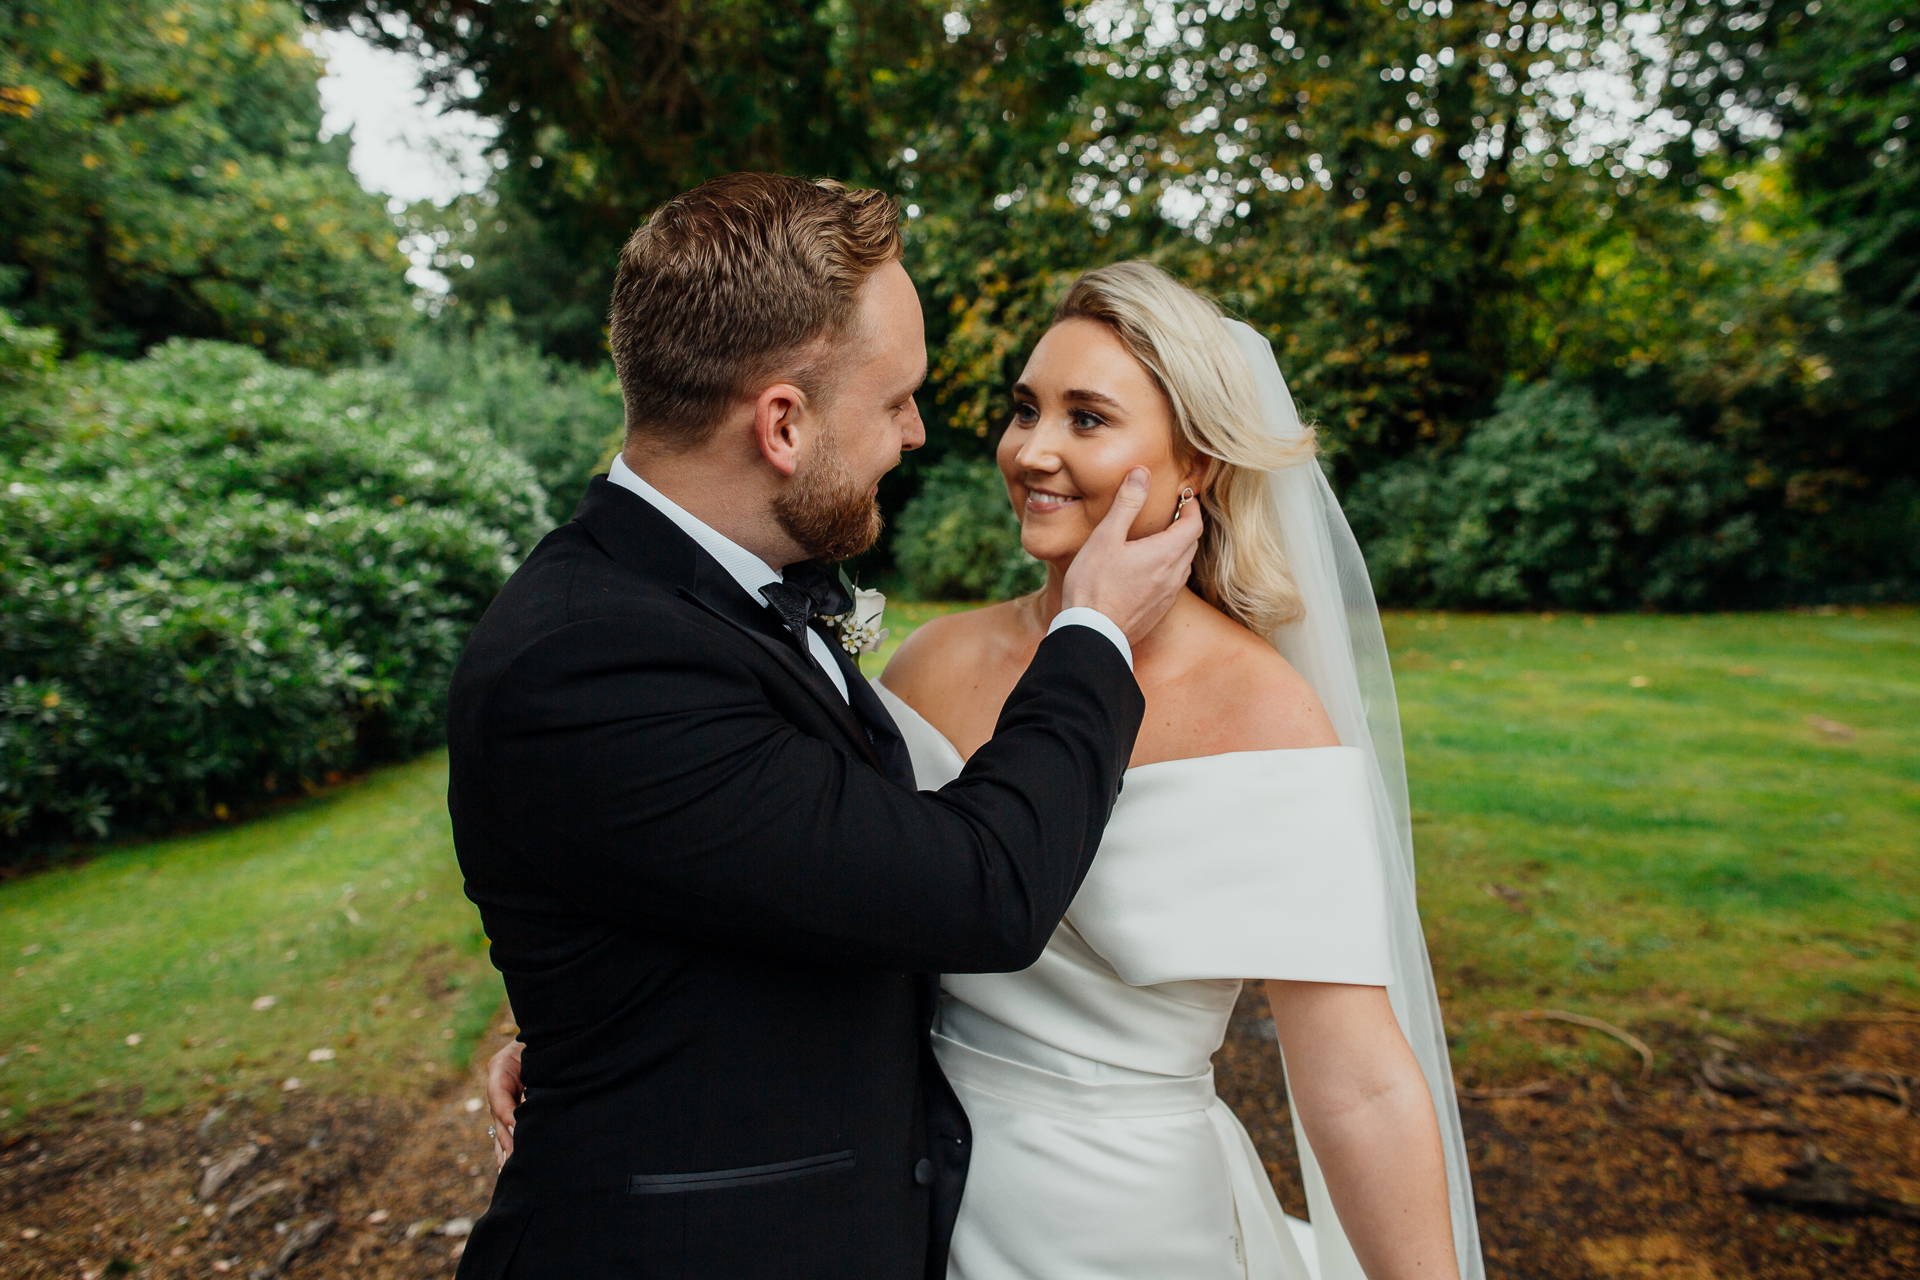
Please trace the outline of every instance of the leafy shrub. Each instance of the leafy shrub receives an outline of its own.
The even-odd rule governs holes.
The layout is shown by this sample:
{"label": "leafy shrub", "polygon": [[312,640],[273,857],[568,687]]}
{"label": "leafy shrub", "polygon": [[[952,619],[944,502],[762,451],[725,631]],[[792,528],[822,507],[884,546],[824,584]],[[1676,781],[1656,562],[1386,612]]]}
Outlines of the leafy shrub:
{"label": "leafy shrub", "polygon": [[0,463],[0,831],[10,848],[199,816],[343,768],[416,751],[439,740],[444,690],[468,630],[519,558],[547,526],[544,495],[527,464],[482,429],[423,414],[400,381],[366,371],[325,376],[277,367],[246,347],[174,341],[133,362],[93,359],[34,374],[32,388],[0,401],[10,431],[25,416],[42,423],[31,447]]}
{"label": "leafy shrub", "polygon": [[504,310],[471,330],[448,322],[419,328],[401,342],[387,370],[408,383],[423,404],[432,405],[461,420],[486,427],[530,461],[549,496],[548,514],[557,524],[570,518],[592,475],[604,473],[606,460],[621,440],[624,411],[617,380],[609,361],[588,369],[551,357],[518,336]]}
{"label": "leafy shrub", "polygon": [[1569,608],[1671,607],[1700,604],[1754,572],[1759,538],[1737,456],[1719,446],[1689,437],[1673,417],[1640,417],[1609,423],[1587,389],[1544,383],[1505,391],[1494,416],[1476,426],[1456,450],[1397,461],[1360,477],[1344,503],[1383,599],[1410,604],[1499,607],[1549,604]]}
{"label": "leafy shrub", "polygon": [[1009,506],[1004,480],[992,460],[948,456],[926,472],[920,492],[901,510],[893,543],[895,561],[910,597],[925,600],[982,600],[1007,599],[1038,588],[1045,581],[1045,569],[1021,548],[1019,521]]}

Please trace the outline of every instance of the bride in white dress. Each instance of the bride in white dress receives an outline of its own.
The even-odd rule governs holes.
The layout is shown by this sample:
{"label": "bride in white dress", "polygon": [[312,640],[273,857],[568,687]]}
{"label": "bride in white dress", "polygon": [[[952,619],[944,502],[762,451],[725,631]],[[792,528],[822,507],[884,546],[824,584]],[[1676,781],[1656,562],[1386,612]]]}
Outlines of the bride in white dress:
{"label": "bride in white dress", "polygon": [[[974,1150],[949,1262],[949,1280],[1376,1280],[1483,1275],[1463,1148],[1434,986],[1414,905],[1405,782],[1390,675],[1367,574],[1264,339],[1147,263],[1120,263],[1080,278],[1027,363],[998,456],[1028,551],[1049,568],[1038,595],[928,623],[903,643],[877,687],[911,747],[919,786],[937,789],[962,771],[1058,610],[1063,574],[1131,468],[1146,465],[1155,479],[1135,536],[1164,527],[1189,501],[1202,504],[1206,528],[1190,589],[1133,653],[1148,712],[1098,857],[1041,960],[1021,973],[947,976],[935,1049],[973,1124]],[[1283,1053],[1312,1226],[1284,1217],[1246,1132],[1214,1093],[1209,1065],[1246,976],[1263,977]]]}

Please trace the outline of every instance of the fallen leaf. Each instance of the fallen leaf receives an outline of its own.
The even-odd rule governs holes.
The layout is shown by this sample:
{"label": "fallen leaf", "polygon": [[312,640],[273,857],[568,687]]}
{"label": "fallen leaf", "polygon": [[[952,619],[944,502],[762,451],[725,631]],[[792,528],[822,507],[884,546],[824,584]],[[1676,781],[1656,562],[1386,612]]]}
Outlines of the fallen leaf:
{"label": "fallen leaf", "polygon": [[1856,733],[1850,726],[1837,721],[1814,715],[1808,715],[1804,722],[1832,741],[1851,741]]}
{"label": "fallen leaf", "polygon": [[1523,911],[1527,910],[1527,899],[1520,891],[1496,881],[1483,885],[1483,891],[1496,898],[1504,901],[1513,909]]}
{"label": "fallen leaf", "polygon": [[333,1061],[337,1056],[335,1049],[328,1047],[312,1049],[307,1056],[309,1061],[314,1063]]}
{"label": "fallen leaf", "polygon": [[280,1088],[284,1092],[290,1092],[300,1090],[302,1082],[299,1077],[289,1077],[282,1081]]}
{"label": "fallen leaf", "polygon": [[371,1212],[367,1217],[366,1222],[370,1225],[378,1225],[383,1224],[390,1220],[391,1216],[390,1212],[384,1209],[378,1209]]}
{"label": "fallen leaf", "polygon": [[254,1011],[265,1011],[275,1006],[278,1002],[278,997],[274,995],[263,995],[254,999],[251,1006]]}
{"label": "fallen leaf", "polygon": [[253,1162],[262,1153],[258,1144],[248,1143],[235,1148],[208,1166],[200,1182],[196,1198],[204,1202],[210,1200],[233,1176]]}
{"label": "fallen leaf", "polygon": [[132,1047],[138,1046],[143,1040],[143,1036],[139,1033],[133,1033],[126,1036],[124,1042],[127,1046]]}

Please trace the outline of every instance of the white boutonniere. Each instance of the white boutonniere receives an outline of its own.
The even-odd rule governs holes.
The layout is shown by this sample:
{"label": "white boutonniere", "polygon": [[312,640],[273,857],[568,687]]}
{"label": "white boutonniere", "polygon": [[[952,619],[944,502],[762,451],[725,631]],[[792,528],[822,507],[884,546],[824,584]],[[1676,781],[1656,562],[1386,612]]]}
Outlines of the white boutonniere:
{"label": "white boutonniere", "polygon": [[885,595],[877,590],[860,589],[852,591],[853,609],[835,620],[839,642],[848,654],[856,659],[865,654],[876,652],[888,637],[888,631],[882,627],[885,604]]}

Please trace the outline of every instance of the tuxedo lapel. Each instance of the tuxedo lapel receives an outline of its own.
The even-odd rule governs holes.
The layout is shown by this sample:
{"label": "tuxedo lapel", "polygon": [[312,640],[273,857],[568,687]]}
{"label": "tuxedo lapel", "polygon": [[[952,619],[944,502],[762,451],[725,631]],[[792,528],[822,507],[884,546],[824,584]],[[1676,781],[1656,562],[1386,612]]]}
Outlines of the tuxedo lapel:
{"label": "tuxedo lapel", "polygon": [[860,670],[857,661],[830,635],[827,642],[839,665],[848,688],[848,701],[868,730],[883,773],[900,785],[914,790],[916,783],[910,753],[898,728]]}
{"label": "tuxedo lapel", "polygon": [[868,763],[887,776],[893,776],[853,710],[811,656],[800,652],[769,610],[747,593],[725,568],[649,502],[601,477],[594,478],[574,517],[613,560],[632,571],[670,586],[682,598],[743,632],[776,660],[812,696],[848,742]]}

